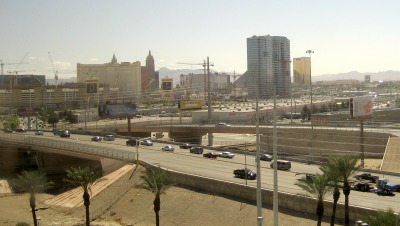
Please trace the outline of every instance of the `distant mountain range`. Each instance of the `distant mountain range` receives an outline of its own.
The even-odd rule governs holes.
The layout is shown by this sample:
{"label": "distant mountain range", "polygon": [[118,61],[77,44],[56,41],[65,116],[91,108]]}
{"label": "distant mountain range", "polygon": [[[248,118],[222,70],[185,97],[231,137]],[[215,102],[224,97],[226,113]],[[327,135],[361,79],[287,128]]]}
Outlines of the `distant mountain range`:
{"label": "distant mountain range", "polygon": [[[363,73],[355,71],[351,71],[351,72],[335,74],[327,74],[312,76],[313,82],[320,81],[333,81],[338,80],[353,79],[361,81],[364,81],[366,75],[371,75],[371,81],[400,81],[400,71],[391,71],[375,72],[371,72]],[[196,74],[202,74],[205,72],[201,69],[194,70],[188,69],[183,69],[173,70],[163,67],[158,70],[161,78],[167,77],[172,78],[175,84],[179,83],[181,73],[182,74],[187,74],[191,73]],[[59,79],[57,84],[61,84],[69,82],[77,82],[77,77],[73,77],[68,79]],[[47,84],[55,84],[55,79],[46,79]]]}

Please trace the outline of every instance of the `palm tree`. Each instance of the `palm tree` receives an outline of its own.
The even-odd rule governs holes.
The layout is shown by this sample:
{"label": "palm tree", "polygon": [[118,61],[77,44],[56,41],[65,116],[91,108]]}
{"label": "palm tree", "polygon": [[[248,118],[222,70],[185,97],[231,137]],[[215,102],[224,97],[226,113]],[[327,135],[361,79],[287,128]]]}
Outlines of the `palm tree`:
{"label": "palm tree", "polygon": [[332,192],[332,187],[328,186],[329,180],[329,179],[326,175],[322,174],[317,174],[311,180],[304,177],[298,180],[295,184],[317,199],[318,205],[317,203],[316,213],[318,217],[318,219],[317,226],[321,226],[322,217],[324,213],[324,208],[323,201],[326,197],[328,195]]}
{"label": "palm tree", "polygon": [[160,202],[161,204],[160,195],[162,194],[166,194],[166,190],[167,190],[174,185],[170,179],[169,173],[164,171],[163,171],[160,166],[159,168],[152,170],[148,168],[147,168],[145,172],[141,177],[143,181],[139,186],[155,194],[155,198],[153,202],[155,214],[156,216],[156,226],[160,226],[159,220]]}
{"label": "palm tree", "polygon": [[324,174],[328,176],[330,183],[329,181],[329,186],[333,186],[333,203],[331,219],[330,225],[333,226],[335,225],[336,211],[337,207],[337,203],[340,197],[339,183],[340,181],[340,173],[335,167],[334,169],[334,164],[331,163],[331,157],[330,159],[329,157],[327,162],[321,165],[320,169]]}
{"label": "palm tree", "polygon": [[334,171],[339,175],[338,179],[340,179],[343,183],[343,193],[345,197],[345,225],[348,226],[350,225],[349,214],[349,197],[351,189],[349,181],[349,178],[355,174],[357,172],[358,168],[356,167],[357,161],[357,159],[349,155],[342,155],[340,156],[336,156],[330,157],[326,163],[325,167],[332,172],[334,172]]}
{"label": "palm tree", "polygon": [[16,186],[22,191],[29,192],[30,196],[30,199],[29,199],[34,225],[37,226],[36,211],[36,194],[44,191],[48,189],[52,186],[53,183],[47,180],[46,175],[47,174],[37,171],[22,171],[18,176],[18,178],[16,182]]}
{"label": "palm tree", "polygon": [[389,225],[396,226],[400,225],[400,217],[395,214],[393,210],[389,208],[387,211],[383,211],[383,210],[378,211],[373,214],[368,216],[366,222],[370,226],[385,226]]}
{"label": "palm tree", "polygon": [[99,170],[95,170],[91,169],[88,167],[82,168],[78,167],[78,168],[71,167],[67,172],[67,176],[64,180],[72,184],[72,185],[80,187],[83,191],[83,196],[84,204],[86,208],[86,225],[89,226],[90,224],[90,215],[89,211],[90,201],[90,196],[89,191],[91,194],[91,187],[96,183],[97,179],[101,177],[101,173]]}

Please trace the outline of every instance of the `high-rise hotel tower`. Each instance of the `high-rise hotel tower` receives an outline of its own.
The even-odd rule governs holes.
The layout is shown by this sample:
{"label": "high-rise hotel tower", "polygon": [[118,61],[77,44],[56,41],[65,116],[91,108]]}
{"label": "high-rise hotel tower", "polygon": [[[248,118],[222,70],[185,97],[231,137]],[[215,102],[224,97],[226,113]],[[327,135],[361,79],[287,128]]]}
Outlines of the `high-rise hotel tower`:
{"label": "high-rise hotel tower", "polygon": [[269,98],[273,96],[273,87],[276,86],[276,94],[282,97],[287,97],[291,95],[290,54],[290,41],[286,37],[280,36],[272,36],[268,35],[266,36],[254,36],[250,38],[247,38],[247,62],[248,84],[248,93],[249,97],[255,97],[257,94],[257,90],[260,98]]}
{"label": "high-rise hotel tower", "polygon": [[300,57],[298,58],[293,58],[293,70],[294,84],[299,85],[310,85],[311,78],[310,63],[310,57]]}

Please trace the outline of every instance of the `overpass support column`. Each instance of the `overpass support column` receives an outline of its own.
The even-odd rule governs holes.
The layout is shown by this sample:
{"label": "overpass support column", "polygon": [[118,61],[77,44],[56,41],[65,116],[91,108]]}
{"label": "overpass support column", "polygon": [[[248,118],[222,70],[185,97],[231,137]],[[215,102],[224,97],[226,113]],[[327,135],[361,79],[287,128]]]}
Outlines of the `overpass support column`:
{"label": "overpass support column", "polygon": [[170,138],[174,139],[175,142],[189,143],[193,144],[197,144],[201,145],[202,143],[202,136],[207,135],[204,133],[205,134],[199,133],[190,133],[174,132],[170,132],[169,135]]}

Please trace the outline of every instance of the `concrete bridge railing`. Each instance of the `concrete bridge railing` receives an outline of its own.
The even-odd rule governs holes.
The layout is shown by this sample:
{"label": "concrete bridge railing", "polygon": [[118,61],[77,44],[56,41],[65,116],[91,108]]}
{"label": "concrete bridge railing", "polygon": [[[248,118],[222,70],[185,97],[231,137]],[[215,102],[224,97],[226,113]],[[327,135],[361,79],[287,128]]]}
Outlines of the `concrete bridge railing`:
{"label": "concrete bridge railing", "polygon": [[68,152],[72,152],[80,154],[93,155],[108,158],[126,161],[127,162],[133,162],[136,160],[134,152],[124,150],[116,149],[111,147],[97,146],[93,146],[92,144],[88,144],[72,142],[68,141],[68,139],[59,139],[55,140],[50,138],[42,137],[35,137],[17,134],[10,134],[0,133],[0,141],[3,143],[25,148],[31,148],[32,150],[45,151],[54,150],[57,151],[64,150]]}

